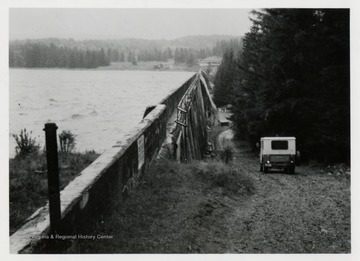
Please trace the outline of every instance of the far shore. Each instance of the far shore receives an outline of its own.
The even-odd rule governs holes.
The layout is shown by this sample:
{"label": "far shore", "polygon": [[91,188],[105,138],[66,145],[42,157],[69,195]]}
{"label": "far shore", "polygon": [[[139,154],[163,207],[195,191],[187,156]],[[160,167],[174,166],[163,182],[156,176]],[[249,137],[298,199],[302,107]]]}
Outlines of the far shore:
{"label": "far shore", "polygon": [[151,62],[137,62],[136,66],[129,62],[113,62],[108,66],[103,66],[95,68],[60,68],[56,67],[48,68],[47,67],[43,68],[16,67],[10,67],[10,69],[20,69],[43,70],[50,70],[54,69],[59,70],[95,70],[93,71],[102,70],[112,70],[135,71],[137,70],[142,71],[180,71],[197,72],[201,67],[197,65],[190,67],[185,64],[174,64],[173,61],[163,62],[149,61]]}

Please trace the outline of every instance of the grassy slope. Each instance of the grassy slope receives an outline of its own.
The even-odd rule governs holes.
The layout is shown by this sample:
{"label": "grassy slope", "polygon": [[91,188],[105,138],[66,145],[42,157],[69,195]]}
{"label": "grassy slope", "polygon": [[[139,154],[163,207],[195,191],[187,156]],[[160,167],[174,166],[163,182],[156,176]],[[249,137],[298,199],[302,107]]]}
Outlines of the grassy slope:
{"label": "grassy slope", "polygon": [[313,165],[298,166],[296,170],[297,175],[288,175],[278,172],[273,172],[265,175],[260,172],[258,166],[258,157],[253,154],[249,145],[242,141],[237,141],[234,161],[228,165],[218,162],[195,162],[187,164],[180,164],[172,162],[159,163],[153,166],[144,178],[144,183],[117,209],[112,210],[106,218],[100,222],[97,231],[88,231],[88,234],[110,235],[114,238],[106,240],[79,241],[81,253],[349,253],[351,249],[350,225],[350,177],[349,173]]}
{"label": "grassy slope", "polygon": [[119,209],[115,209],[101,224],[95,234],[112,235],[114,239],[108,240],[80,241],[80,251],[86,253],[175,253],[211,251],[212,245],[210,244],[204,248],[202,244],[204,238],[210,237],[216,240],[217,234],[221,232],[225,227],[224,221],[229,210],[221,199],[226,198],[230,200],[246,198],[254,192],[254,188],[251,177],[249,177],[236,167],[219,162],[195,162],[188,164],[181,164],[173,162],[163,162],[153,165],[145,176],[141,187],[129,197]]}

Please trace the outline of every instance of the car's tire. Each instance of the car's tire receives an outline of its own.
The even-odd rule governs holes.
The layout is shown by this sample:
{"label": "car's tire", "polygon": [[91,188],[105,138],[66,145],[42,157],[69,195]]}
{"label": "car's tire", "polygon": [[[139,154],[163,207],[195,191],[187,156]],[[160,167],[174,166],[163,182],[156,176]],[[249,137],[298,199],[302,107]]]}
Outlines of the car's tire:
{"label": "car's tire", "polygon": [[260,171],[263,172],[263,166],[264,165],[260,164]]}
{"label": "car's tire", "polygon": [[264,166],[263,169],[264,169],[264,173],[268,173],[269,172],[269,168]]}

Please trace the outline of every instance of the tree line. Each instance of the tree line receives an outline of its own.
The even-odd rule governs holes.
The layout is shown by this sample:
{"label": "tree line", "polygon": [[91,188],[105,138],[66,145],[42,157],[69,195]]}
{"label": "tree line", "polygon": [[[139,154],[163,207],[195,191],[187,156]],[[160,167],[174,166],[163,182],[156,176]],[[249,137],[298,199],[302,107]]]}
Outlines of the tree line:
{"label": "tree line", "polygon": [[245,36],[243,41],[244,45],[241,50],[228,49],[223,56],[223,61],[216,75],[215,80],[214,100],[220,106],[232,104],[234,128],[237,135],[248,139],[254,145],[262,136],[295,136],[303,158],[331,162],[350,162],[350,86],[349,9],[265,9],[252,12],[252,28]]}
{"label": "tree line", "polygon": [[176,64],[186,64],[189,66],[193,66],[197,64],[198,60],[214,55],[221,56],[224,51],[231,46],[242,45],[241,40],[237,39],[223,40],[216,43],[213,48],[206,47],[202,48],[180,47],[150,47],[146,48],[133,46],[132,48],[123,46],[109,47],[107,42],[95,41],[86,42],[70,40],[54,39],[19,41],[10,42],[9,53],[9,67],[16,67],[39,68],[95,68],[101,66],[106,66],[113,62],[130,62],[135,64],[139,61],[149,62],[150,61],[165,62],[172,58]]}
{"label": "tree line", "polygon": [[106,66],[110,64],[110,61],[106,54],[104,49],[96,50],[81,50],[77,48],[59,47],[53,44],[47,45],[39,43],[26,43],[22,45],[10,46],[9,53],[9,67],[16,67],[39,68],[95,68],[101,66]]}

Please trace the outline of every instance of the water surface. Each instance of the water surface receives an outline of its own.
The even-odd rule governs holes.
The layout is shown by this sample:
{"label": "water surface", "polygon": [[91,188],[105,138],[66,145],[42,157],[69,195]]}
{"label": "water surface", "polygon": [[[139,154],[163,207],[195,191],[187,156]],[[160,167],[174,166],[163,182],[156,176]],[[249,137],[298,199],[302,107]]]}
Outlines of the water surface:
{"label": "water surface", "polygon": [[156,105],[167,95],[179,87],[195,73],[191,72],[178,72],[94,70],[18,69],[10,69],[10,93],[9,108],[10,118],[9,149],[10,157],[14,157],[16,143],[11,134],[19,134],[21,129],[25,128],[29,131],[32,131],[32,135],[42,147],[44,146],[45,134],[43,130],[45,122],[55,122],[58,127],[58,134],[65,130],[69,130],[77,136],[77,151],[94,150],[98,152],[102,152],[113,145],[122,138],[125,133],[133,128],[141,121],[145,108],[149,105]]}

